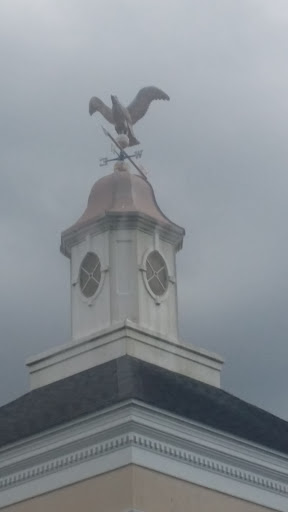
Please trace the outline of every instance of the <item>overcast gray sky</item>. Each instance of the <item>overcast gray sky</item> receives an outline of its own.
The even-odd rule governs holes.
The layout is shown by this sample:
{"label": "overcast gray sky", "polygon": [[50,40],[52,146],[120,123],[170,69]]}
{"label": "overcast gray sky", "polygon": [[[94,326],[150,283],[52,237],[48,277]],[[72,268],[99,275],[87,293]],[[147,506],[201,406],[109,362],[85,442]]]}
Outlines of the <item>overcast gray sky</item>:
{"label": "overcast gray sky", "polygon": [[1,372],[0,403],[4,403],[27,391],[28,383],[24,362],[27,357],[70,340],[69,261],[59,253],[60,233],[83,213],[91,185],[110,168],[99,168],[98,158],[109,155],[110,145],[99,129],[101,119],[88,116],[88,99],[95,94],[108,103],[112,92],[128,103],[143,85],[157,85],[171,96],[170,103],[156,103],[134,129],[144,148],[142,163],[147,169],[160,206],[171,219],[186,228],[184,247],[178,258],[178,285],[181,334],[186,341],[220,353],[226,360],[222,383],[226,390],[287,419],[288,353],[287,195],[288,55],[288,0],[177,0],[0,0],[1,81],[0,152],[0,243],[0,368]]}

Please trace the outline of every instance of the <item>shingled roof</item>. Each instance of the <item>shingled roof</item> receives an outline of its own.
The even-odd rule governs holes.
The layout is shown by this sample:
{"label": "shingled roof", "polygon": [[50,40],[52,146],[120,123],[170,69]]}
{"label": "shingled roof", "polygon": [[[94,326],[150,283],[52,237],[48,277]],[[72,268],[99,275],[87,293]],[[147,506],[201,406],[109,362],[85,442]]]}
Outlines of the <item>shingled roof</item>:
{"label": "shingled roof", "polygon": [[134,399],[236,436],[284,453],[288,453],[288,422],[283,420],[220,389],[134,358],[125,356],[29,392],[18,399],[0,408],[0,447],[12,443],[102,409],[125,400]]}

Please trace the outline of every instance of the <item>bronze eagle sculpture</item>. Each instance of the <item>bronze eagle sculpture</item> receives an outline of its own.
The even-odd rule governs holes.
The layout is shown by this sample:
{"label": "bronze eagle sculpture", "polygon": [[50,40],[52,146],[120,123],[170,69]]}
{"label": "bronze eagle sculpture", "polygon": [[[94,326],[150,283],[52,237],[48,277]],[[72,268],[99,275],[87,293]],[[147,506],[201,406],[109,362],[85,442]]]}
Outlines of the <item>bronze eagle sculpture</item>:
{"label": "bronze eagle sculpture", "polygon": [[91,97],[89,104],[89,110],[90,116],[96,112],[100,112],[107,121],[114,125],[115,129],[118,134],[126,134],[129,139],[129,146],[137,145],[139,142],[136,138],[133,131],[133,125],[145,115],[150,105],[153,100],[170,100],[169,96],[159,88],[153,86],[149,86],[141,89],[131,103],[126,107],[123,106],[115,95],[111,95],[112,105],[112,109],[106,105],[97,97]]}

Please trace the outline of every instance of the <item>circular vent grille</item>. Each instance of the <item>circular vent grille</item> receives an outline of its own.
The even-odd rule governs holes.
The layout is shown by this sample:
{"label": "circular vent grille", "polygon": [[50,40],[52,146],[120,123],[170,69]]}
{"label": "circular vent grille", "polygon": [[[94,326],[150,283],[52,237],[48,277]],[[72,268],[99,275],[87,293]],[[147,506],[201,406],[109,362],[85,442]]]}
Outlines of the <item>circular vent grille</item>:
{"label": "circular vent grille", "polygon": [[99,286],[101,278],[101,266],[99,258],[95,253],[88,252],[84,258],[81,265],[79,278],[80,284],[80,288],[84,296],[88,298],[93,296],[96,292]]}
{"label": "circular vent grille", "polygon": [[161,255],[158,251],[152,251],[148,256],[146,260],[146,276],[148,284],[151,290],[155,295],[159,296],[163,295],[166,291],[168,286],[168,273],[165,261]]}

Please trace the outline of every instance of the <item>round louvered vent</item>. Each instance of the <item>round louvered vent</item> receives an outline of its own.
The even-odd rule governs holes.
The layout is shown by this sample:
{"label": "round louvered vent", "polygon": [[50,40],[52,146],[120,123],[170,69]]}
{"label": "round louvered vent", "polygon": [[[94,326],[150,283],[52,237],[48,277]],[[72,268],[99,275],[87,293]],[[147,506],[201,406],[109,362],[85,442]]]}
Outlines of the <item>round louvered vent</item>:
{"label": "round louvered vent", "polygon": [[163,295],[166,291],[168,287],[168,273],[166,264],[161,254],[157,251],[152,251],[148,256],[146,260],[146,275],[147,283],[154,295],[159,296]]}
{"label": "round louvered vent", "polygon": [[81,291],[85,297],[89,298],[93,296],[96,292],[99,286],[101,278],[101,266],[99,258],[95,253],[88,252],[84,258],[81,264],[80,269],[79,279],[80,287]]}

